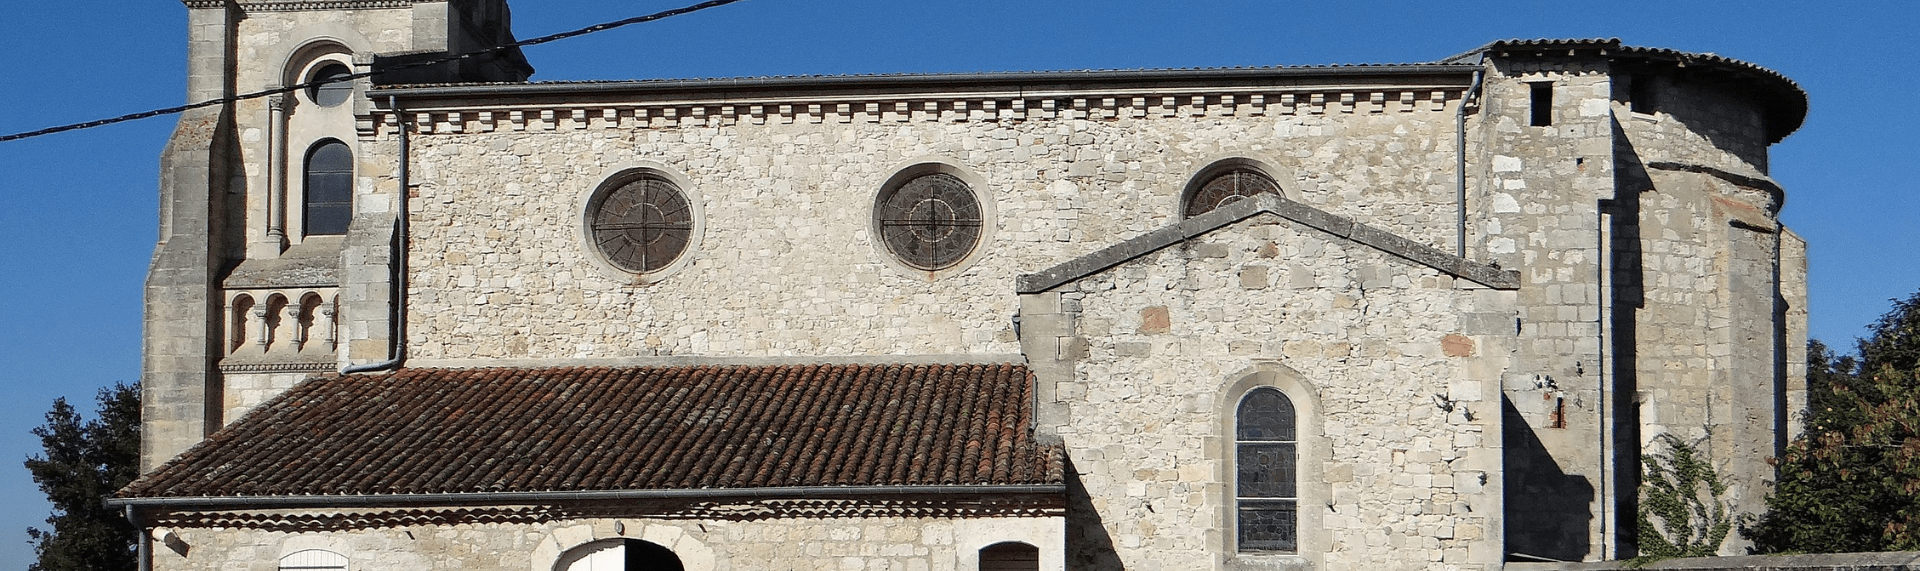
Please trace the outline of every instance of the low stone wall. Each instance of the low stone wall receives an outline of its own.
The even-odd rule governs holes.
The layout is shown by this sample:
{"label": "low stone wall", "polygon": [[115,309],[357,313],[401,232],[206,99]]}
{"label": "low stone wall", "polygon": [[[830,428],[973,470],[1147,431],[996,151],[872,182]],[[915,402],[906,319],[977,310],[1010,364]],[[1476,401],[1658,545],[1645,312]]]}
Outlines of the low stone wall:
{"label": "low stone wall", "polygon": [[[1797,571],[1887,571],[1920,569],[1920,552],[1885,552],[1881,553],[1862,553],[1684,558],[1656,561],[1638,569],[1674,571],[1686,570]],[[1508,563],[1505,568],[1510,571],[1576,571],[1630,569],[1624,560],[1592,563],[1569,563],[1551,562],[1529,563]]]}

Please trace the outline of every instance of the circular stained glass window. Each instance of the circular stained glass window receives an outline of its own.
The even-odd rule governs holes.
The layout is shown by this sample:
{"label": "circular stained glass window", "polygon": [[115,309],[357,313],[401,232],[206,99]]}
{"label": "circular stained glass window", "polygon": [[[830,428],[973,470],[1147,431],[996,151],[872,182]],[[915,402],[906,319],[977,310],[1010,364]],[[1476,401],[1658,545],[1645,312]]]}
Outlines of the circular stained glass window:
{"label": "circular stained glass window", "polygon": [[932,271],[948,268],[965,259],[979,243],[982,232],[981,204],[966,183],[951,174],[933,173],[916,177],[893,189],[882,197],[876,211],[882,240],[888,250],[906,264],[916,269]]}
{"label": "circular stained glass window", "polygon": [[642,274],[663,270],[686,252],[694,226],[691,204],[675,184],[656,175],[649,174],[623,182],[602,194],[589,205],[588,219],[589,231],[596,248],[609,262],[625,271]]}
{"label": "circular stained glass window", "polygon": [[353,94],[353,81],[340,79],[352,74],[347,66],[337,63],[328,63],[319,68],[311,76],[308,82],[319,83],[308,88],[308,97],[321,107],[334,107],[346,102]]}
{"label": "circular stained glass window", "polygon": [[1186,216],[1191,217],[1206,213],[1233,202],[1263,194],[1280,195],[1279,188],[1275,182],[1263,174],[1246,168],[1237,168],[1214,176],[1201,186],[1190,199],[1186,208]]}

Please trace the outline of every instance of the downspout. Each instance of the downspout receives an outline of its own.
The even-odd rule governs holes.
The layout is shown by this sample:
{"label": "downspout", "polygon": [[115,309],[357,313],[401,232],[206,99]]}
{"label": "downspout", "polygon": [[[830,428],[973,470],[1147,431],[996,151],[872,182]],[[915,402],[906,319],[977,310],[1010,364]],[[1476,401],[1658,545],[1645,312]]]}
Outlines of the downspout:
{"label": "downspout", "polygon": [[135,506],[127,503],[124,507],[124,517],[135,528],[136,558],[138,571],[152,571],[151,550],[151,540],[146,529],[141,523],[138,518]]}
{"label": "downspout", "polygon": [[1456,242],[1455,254],[1464,260],[1467,256],[1466,247],[1467,214],[1466,209],[1466,117],[1467,104],[1477,98],[1484,79],[1485,52],[1482,52],[1473,75],[1472,84],[1462,98],[1456,110]]}
{"label": "downspout", "polygon": [[397,119],[399,148],[397,168],[398,190],[396,200],[397,220],[395,233],[397,238],[392,251],[390,286],[390,359],[385,361],[349,366],[342,369],[341,374],[389,370],[398,367],[405,359],[405,313],[408,248],[410,239],[408,227],[410,182],[409,178],[410,162],[410,126],[405,114],[398,105],[396,96],[389,96],[389,108]]}

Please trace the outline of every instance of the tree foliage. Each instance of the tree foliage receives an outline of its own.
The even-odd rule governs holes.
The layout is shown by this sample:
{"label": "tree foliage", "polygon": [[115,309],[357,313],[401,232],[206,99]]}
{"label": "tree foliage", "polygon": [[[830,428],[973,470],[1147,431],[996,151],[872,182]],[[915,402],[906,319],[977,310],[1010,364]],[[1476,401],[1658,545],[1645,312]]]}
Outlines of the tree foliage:
{"label": "tree foliage", "polygon": [[1667,448],[1666,454],[1650,453],[1643,456],[1644,472],[1641,485],[1641,499],[1637,516],[1637,546],[1642,559],[1715,556],[1736,522],[1726,501],[1720,498],[1728,489],[1706,457],[1701,456],[1693,446],[1670,434],[1661,434],[1656,440]]}
{"label": "tree foliage", "polygon": [[47,414],[45,424],[31,431],[41,439],[45,454],[32,456],[24,462],[32,477],[53,505],[49,531],[30,527],[28,533],[38,558],[28,571],[130,570],[135,568],[135,529],[119,511],[105,506],[102,501],[138,476],[140,398],[138,385],[117,384],[100,390],[96,397],[98,409],[94,420],[84,420],[64,398],[57,399]]}
{"label": "tree foliage", "polygon": [[1808,400],[1805,431],[1778,461],[1778,482],[1774,494],[1768,498],[1768,513],[1744,531],[1759,552],[1852,552],[1920,549],[1920,292],[1904,300],[1895,300],[1893,309],[1869,327],[1869,337],[1858,342],[1858,357],[1835,355],[1817,341],[1809,343]]}

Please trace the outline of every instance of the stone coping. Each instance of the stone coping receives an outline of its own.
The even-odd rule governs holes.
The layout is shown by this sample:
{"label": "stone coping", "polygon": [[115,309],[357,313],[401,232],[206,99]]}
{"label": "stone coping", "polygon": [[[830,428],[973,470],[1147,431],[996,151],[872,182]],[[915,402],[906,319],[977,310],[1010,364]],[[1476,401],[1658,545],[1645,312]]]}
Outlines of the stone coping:
{"label": "stone coping", "polygon": [[[1667,559],[1653,562],[1636,569],[1675,571],[1692,570],[1707,571],[1730,570],[1753,571],[1886,571],[1920,569],[1920,552],[1875,552],[1868,553],[1811,554],[1793,555],[1764,555]],[[1635,569],[1628,566],[1626,561],[1607,561],[1603,562],[1507,562],[1504,567],[1511,571],[1590,571]]]}
{"label": "stone coping", "polygon": [[1035,273],[1019,276],[1016,290],[1022,294],[1040,293],[1086,277],[1128,261],[1205,234],[1263,213],[1274,215],[1356,243],[1367,245],[1410,261],[1490,288],[1512,290],[1520,288],[1519,272],[1473,262],[1391,233],[1297,202],[1276,196],[1265,195],[1236,202]]}

